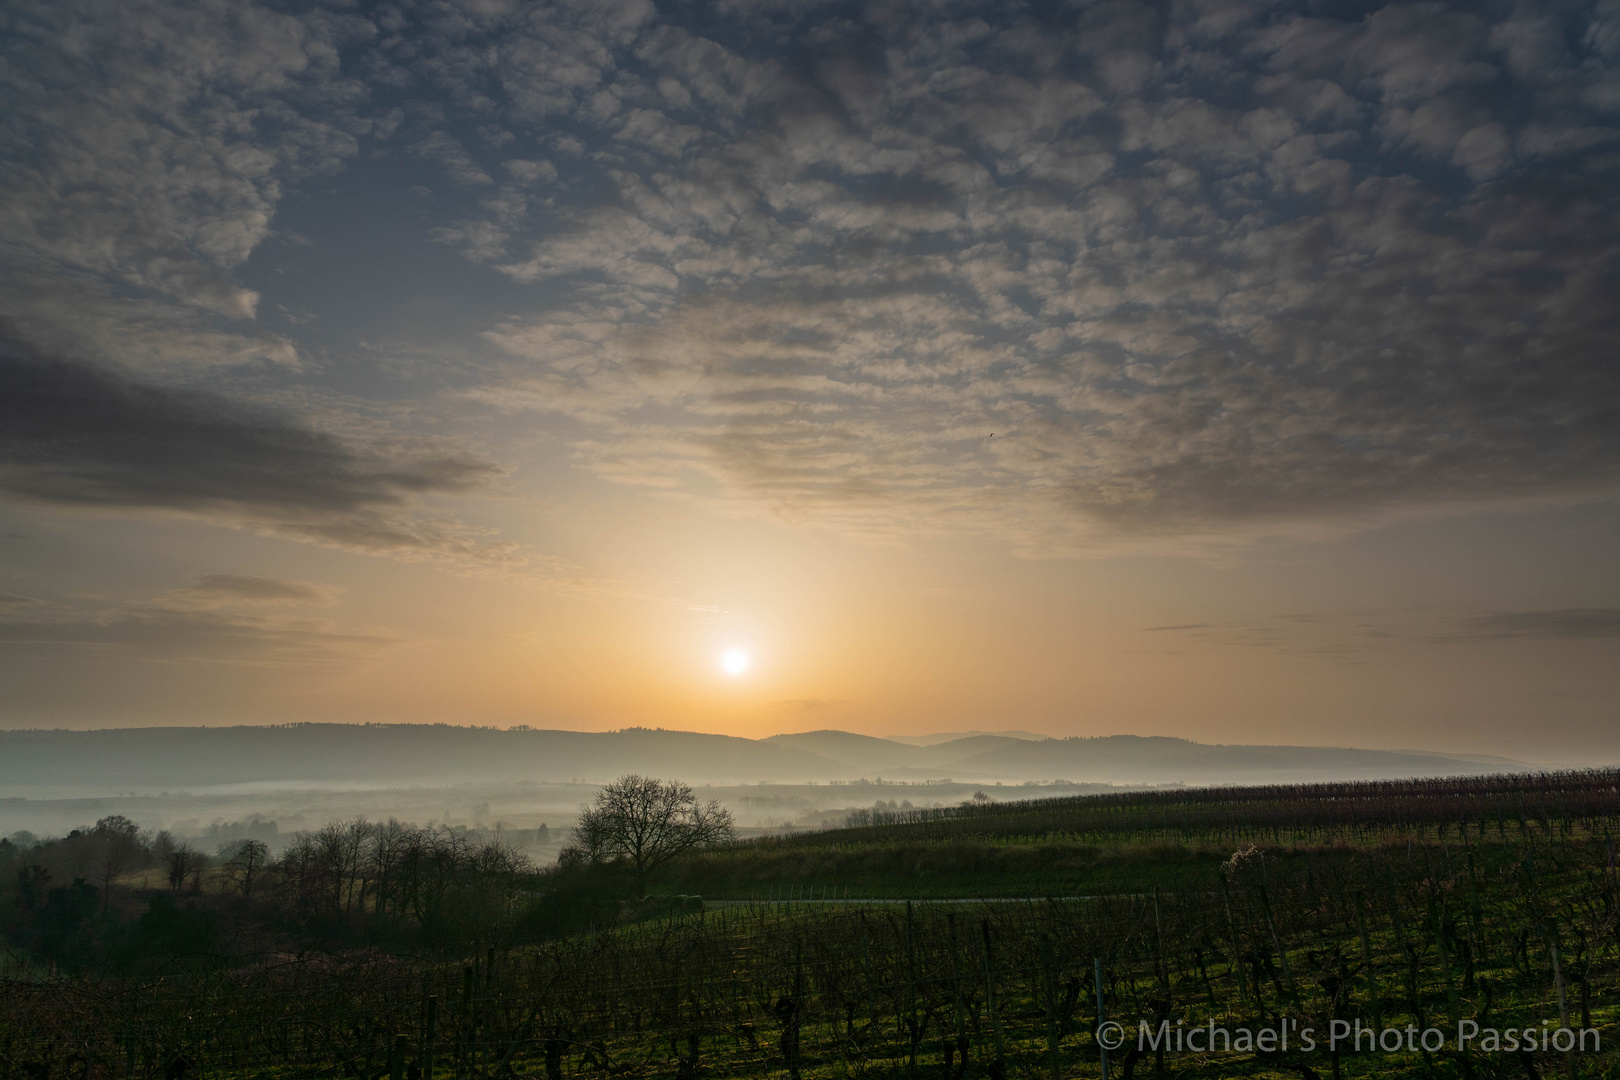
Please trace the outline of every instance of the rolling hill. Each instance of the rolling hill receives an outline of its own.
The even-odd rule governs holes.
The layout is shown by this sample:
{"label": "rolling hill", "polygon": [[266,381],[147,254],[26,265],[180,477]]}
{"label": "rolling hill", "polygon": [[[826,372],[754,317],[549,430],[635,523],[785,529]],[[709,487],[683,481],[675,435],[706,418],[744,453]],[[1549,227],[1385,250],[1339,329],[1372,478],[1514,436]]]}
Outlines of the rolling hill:
{"label": "rolling hill", "polygon": [[881,776],[891,779],[954,779],[965,783],[1063,779],[1077,782],[1198,784],[1459,775],[1520,770],[1524,764],[1501,758],[1325,747],[1210,745],[1177,738],[1128,736],[1036,740],[984,733],[923,747],[832,729],[758,739],[644,728],[606,732],[458,727],[440,724],[297,724],[284,726],[0,731],[0,790],[68,785],[123,790],[189,789],[247,784],[280,786],[350,784],[357,787],[532,780],[601,782],[630,771],[706,784],[835,781]]}

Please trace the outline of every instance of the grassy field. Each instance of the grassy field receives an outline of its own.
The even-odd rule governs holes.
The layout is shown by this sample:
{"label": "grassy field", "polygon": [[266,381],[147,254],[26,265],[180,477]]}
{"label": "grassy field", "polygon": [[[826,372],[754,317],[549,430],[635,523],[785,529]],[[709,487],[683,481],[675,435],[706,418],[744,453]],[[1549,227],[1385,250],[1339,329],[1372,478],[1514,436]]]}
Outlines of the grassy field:
{"label": "grassy field", "polygon": [[[1620,1077],[1620,927],[1614,845],[1616,778],[1590,775],[1468,789],[1449,781],[1396,799],[1384,788],[1327,788],[1281,795],[1090,802],[870,825],[708,852],[671,867],[655,888],[709,897],[706,912],[681,903],[626,902],[619,917],[558,939],[520,921],[469,956],[373,952],[265,957],[234,965],[191,962],[129,980],[66,979],[34,971],[0,988],[0,1060],[11,1075],[137,1077],[393,1076],[494,1077],[1094,1077],[1102,1075],[1099,1014],[1129,1029],[1110,1059],[1110,1077]],[[1358,1023],[1384,1038],[1384,1050],[1328,1041],[1336,1026]],[[846,888],[851,895],[910,897],[914,903],[820,903]],[[921,899],[1022,894],[1022,903],[943,903]],[[1549,1036],[1565,1027],[1585,1051],[1566,1054]],[[818,902],[716,903],[788,894]],[[1202,1049],[1210,1025],[1232,1048]],[[1162,1040],[1141,1043],[1142,1022]]]}

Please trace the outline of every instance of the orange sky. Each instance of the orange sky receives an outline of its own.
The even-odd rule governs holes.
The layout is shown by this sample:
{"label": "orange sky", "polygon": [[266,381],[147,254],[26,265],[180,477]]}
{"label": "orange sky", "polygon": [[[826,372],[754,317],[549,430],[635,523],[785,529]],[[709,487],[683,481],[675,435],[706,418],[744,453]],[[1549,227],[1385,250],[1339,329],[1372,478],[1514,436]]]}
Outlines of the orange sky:
{"label": "orange sky", "polygon": [[[238,0],[196,10],[23,1],[28,31],[0,43],[12,81],[0,266],[0,726],[397,720],[603,728],[644,724],[756,735],[828,727],[881,734],[1000,729],[1489,752],[1570,764],[1620,760],[1620,367],[1620,162],[1609,141],[1618,75],[1612,17],[1589,5],[1538,12],[1372,4],[1343,17],[1310,3],[1220,8],[752,5],[740,11],[617,0],[580,5],[407,5],[383,24]],[[724,650],[749,653],[746,673],[721,671]]]}
{"label": "orange sky", "polygon": [[[1580,761],[1615,754],[1613,642],[1528,632],[1489,634],[1478,621],[1524,591],[1570,603],[1591,588],[1579,565],[1592,556],[1567,538],[1613,535],[1609,517],[1581,509],[1410,521],[1324,539],[1257,542],[1178,554],[1025,558],[985,543],[942,538],[890,546],[838,537],[811,526],[720,517],[674,507],[657,534],[606,532],[597,556],[618,584],[517,584],[164,521],[121,525],[116,548],[101,548],[104,518],[37,514],[27,522],[62,560],[102,565],[108,591],[139,570],[145,588],[120,610],[231,613],[269,635],[308,630],[309,644],[147,637],[97,645],[17,645],[7,651],[11,727],[328,720],[419,720],[604,729],[636,724],[753,735],[831,727],[883,735],[1016,727],[1058,735],[1152,732],[1218,742],[1287,742],[1505,753],[1537,760]],[[311,585],[315,602],[188,599],[185,565],[195,558],[214,570]],[[746,650],[751,667],[734,678],[719,663],[727,648]],[[127,552],[165,551],[169,566],[152,569]],[[1546,552],[1550,564],[1527,573],[1528,551]],[[110,622],[114,606],[98,598],[99,620]]]}

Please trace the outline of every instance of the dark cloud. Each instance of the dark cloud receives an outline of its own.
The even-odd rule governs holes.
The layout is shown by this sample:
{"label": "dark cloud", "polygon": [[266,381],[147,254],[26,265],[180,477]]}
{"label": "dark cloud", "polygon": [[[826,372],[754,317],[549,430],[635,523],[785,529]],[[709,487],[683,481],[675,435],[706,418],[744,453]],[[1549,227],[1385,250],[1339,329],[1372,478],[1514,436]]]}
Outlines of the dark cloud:
{"label": "dark cloud", "polygon": [[134,381],[111,371],[35,352],[13,338],[0,340],[0,378],[7,390],[0,398],[0,493],[37,502],[100,508],[173,510],[366,549],[429,551],[451,539],[454,530],[442,523],[416,524],[407,513],[417,495],[474,490],[497,474],[490,463],[453,450],[421,444],[366,445],[316,430],[291,415],[244,404],[212,393]]}
{"label": "dark cloud", "polygon": [[396,457],[353,445],[275,412],[250,407],[211,393],[134,382],[100,368],[37,354],[14,340],[0,342],[0,372],[8,391],[0,400],[0,489],[17,496],[59,503],[190,509],[239,506],[285,513],[344,514],[402,505],[414,494],[468,490],[489,479],[495,470],[486,462],[453,453],[403,453]]}
{"label": "dark cloud", "polygon": [[220,603],[241,602],[279,604],[283,603],[324,605],[334,602],[336,591],[332,587],[301,581],[291,581],[246,575],[212,574],[198,578],[196,584],[182,592],[187,599],[205,603]]}
{"label": "dark cloud", "polygon": [[1350,657],[1407,643],[1460,644],[1513,640],[1606,640],[1620,638],[1620,608],[1567,608],[1542,610],[1491,611],[1460,618],[1433,613],[1390,611],[1366,613],[1322,612],[1264,617],[1242,622],[1202,623],[1148,627],[1144,632],[1170,632],[1207,645],[1273,648],[1294,654]]}
{"label": "dark cloud", "polygon": [[1620,638],[1620,608],[1570,608],[1566,609],[1531,611],[1498,611],[1481,614],[1471,618],[1463,629],[1448,640],[1539,638],[1561,640],[1605,639]]}
{"label": "dark cloud", "polygon": [[327,621],[267,616],[250,612],[200,609],[174,601],[174,593],[159,602],[92,609],[45,602],[0,609],[0,641],[10,646],[53,650],[86,648],[111,650],[152,661],[215,661],[237,663],[301,663],[352,660],[400,643],[392,634],[347,632]]}
{"label": "dark cloud", "polygon": [[1174,634],[1208,646],[1272,649],[1292,655],[1356,661],[1370,652],[1383,648],[1399,635],[1391,626],[1391,612],[1375,618],[1364,614],[1311,612],[1261,617],[1246,622],[1194,623],[1146,627],[1143,632]]}

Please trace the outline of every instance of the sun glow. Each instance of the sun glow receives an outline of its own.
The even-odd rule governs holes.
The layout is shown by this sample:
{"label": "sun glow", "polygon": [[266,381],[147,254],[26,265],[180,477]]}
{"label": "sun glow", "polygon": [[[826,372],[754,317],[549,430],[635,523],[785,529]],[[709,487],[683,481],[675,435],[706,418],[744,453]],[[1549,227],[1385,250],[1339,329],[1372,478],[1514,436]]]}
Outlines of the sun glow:
{"label": "sun glow", "polygon": [[728,675],[738,676],[744,673],[750,666],[750,657],[744,650],[734,648],[724,652],[721,658],[721,667]]}

